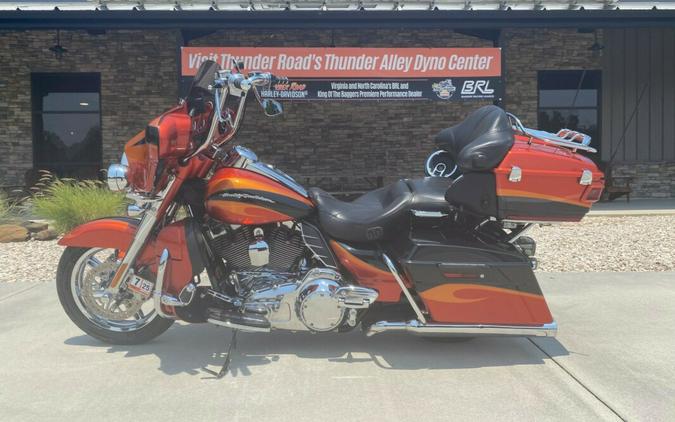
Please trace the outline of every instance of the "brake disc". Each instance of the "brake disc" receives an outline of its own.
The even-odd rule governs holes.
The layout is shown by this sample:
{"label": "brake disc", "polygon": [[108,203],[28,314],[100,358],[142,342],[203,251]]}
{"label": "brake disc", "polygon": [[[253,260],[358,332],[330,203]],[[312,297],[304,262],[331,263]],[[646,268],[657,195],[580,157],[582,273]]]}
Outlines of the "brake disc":
{"label": "brake disc", "polygon": [[87,274],[83,281],[81,296],[84,303],[88,309],[99,317],[110,320],[124,320],[132,317],[141,309],[144,299],[127,291],[121,291],[116,295],[106,292],[105,288],[114,275],[120,263],[108,261],[102,263],[97,266]]}

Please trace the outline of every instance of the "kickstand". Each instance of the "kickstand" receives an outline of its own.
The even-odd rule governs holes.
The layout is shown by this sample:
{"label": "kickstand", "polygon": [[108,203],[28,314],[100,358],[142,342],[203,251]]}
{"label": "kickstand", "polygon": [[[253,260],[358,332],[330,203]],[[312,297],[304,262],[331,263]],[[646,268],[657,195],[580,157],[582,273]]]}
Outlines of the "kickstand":
{"label": "kickstand", "polygon": [[216,376],[217,379],[221,379],[228,373],[232,355],[233,351],[236,350],[237,334],[239,330],[233,329],[232,335],[229,346],[228,345],[227,355],[223,364],[219,372]]}

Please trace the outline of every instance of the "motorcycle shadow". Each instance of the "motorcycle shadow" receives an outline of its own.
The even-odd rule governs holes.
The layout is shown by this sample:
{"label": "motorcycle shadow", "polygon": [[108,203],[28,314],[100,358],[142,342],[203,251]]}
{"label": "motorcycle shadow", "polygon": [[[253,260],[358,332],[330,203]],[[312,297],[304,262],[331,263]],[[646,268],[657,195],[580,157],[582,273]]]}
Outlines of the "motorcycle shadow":
{"label": "motorcycle shadow", "polygon": [[[490,337],[477,337],[467,341],[430,340],[410,335],[395,333],[366,337],[360,331],[338,334],[333,333],[323,334],[276,332],[264,334],[238,332],[236,347],[232,352],[228,376],[251,376],[257,367],[279,363],[290,357],[321,360],[335,364],[371,364],[382,370],[457,369],[542,364],[550,357],[569,355],[568,350],[554,338],[539,338],[532,341],[526,338]],[[108,353],[124,353],[125,357],[156,355],[160,362],[159,370],[169,375],[182,374],[213,376],[224,362],[232,335],[232,330],[204,324],[197,325],[175,324],[172,328],[157,339],[147,344],[127,346],[105,344],[85,335],[65,340],[66,345],[93,347],[106,347]]]}

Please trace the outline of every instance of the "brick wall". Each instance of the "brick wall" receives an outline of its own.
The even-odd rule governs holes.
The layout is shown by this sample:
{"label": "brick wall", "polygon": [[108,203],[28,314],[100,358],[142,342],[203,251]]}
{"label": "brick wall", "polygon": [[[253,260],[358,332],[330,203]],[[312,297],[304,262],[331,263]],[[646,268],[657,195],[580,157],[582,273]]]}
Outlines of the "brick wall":
{"label": "brick wall", "polygon": [[622,177],[628,177],[632,178],[631,185],[632,192],[630,197],[663,198],[675,198],[675,162],[660,162],[656,163],[623,163],[614,165],[612,172],[613,176]]}
{"label": "brick wall", "polygon": [[101,72],[101,94],[103,157],[103,167],[114,161],[119,160],[124,142],[144,127],[150,119],[160,113],[175,102],[177,73],[176,52],[176,33],[169,31],[129,31],[111,30],[101,35],[91,35],[84,31],[61,31],[61,44],[69,50],[59,61],[48,49],[55,41],[55,31],[0,31],[0,185],[23,185],[26,172],[33,168],[31,97],[31,72]]}
{"label": "brick wall", "polygon": [[[538,79],[537,72],[541,70],[560,70],[601,69],[601,58],[592,54],[588,48],[594,43],[594,37],[592,33],[579,33],[574,29],[563,29],[549,30],[537,28],[538,29],[503,29],[501,41],[506,52],[506,62],[504,71],[505,85],[505,108],[517,114],[526,126],[533,127],[537,126]],[[601,31],[598,37],[601,43]]]}

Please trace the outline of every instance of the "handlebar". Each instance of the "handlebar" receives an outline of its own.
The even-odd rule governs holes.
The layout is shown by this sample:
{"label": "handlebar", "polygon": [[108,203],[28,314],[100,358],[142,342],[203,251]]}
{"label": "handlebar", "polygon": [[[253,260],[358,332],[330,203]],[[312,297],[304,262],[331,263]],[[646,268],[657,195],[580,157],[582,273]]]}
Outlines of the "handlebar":
{"label": "handlebar", "polygon": [[264,86],[278,83],[287,82],[287,78],[278,77],[270,73],[254,72],[245,77],[242,73],[232,73],[228,72],[228,73],[219,78],[215,82],[217,87],[223,87],[226,85],[231,89],[233,88],[247,92],[252,88],[260,86]]}
{"label": "handlebar", "polygon": [[[206,140],[191,154],[184,159],[185,162],[213,145],[213,141],[219,131],[218,126],[225,125],[229,127],[226,135],[220,139],[216,147],[229,141],[237,132],[243,117],[248,92],[252,89],[258,101],[265,111],[265,115],[272,116],[282,113],[281,105],[277,102],[269,99],[262,99],[257,87],[287,82],[288,78],[278,77],[268,72],[250,72],[246,77],[237,66],[237,71],[220,70],[216,73],[213,84],[209,89],[214,91],[214,115]],[[229,94],[239,98],[239,105],[234,113],[223,116],[224,105]]]}

